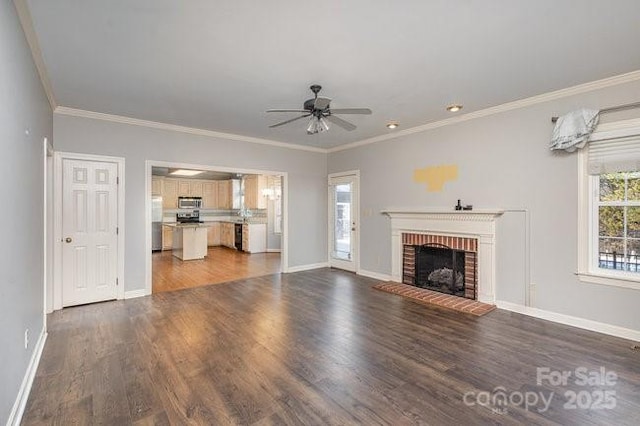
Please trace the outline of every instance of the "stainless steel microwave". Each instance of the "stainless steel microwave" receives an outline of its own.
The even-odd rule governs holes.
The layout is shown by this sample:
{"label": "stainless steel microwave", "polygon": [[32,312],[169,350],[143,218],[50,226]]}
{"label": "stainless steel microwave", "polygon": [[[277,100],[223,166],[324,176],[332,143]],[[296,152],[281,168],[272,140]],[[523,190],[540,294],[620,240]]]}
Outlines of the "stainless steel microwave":
{"label": "stainless steel microwave", "polygon": [[200,197],[179,197],[178,200],[178,208],[183,209],[200,209],[202,206],[202,198]]}

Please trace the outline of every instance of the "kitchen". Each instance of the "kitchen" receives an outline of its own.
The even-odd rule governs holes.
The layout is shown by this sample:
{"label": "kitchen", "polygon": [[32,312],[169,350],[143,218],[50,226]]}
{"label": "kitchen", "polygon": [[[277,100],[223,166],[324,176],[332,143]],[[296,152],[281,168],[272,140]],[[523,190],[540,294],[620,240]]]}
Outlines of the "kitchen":
{"label": "kitchen", "polygon": [[152,289],[153,293],[232,281],[252,277],[277,273],[281,270],[280,252],[282,243],[282,176],[249,174],[165,167],[152,167],[151,191],[152,219]]}

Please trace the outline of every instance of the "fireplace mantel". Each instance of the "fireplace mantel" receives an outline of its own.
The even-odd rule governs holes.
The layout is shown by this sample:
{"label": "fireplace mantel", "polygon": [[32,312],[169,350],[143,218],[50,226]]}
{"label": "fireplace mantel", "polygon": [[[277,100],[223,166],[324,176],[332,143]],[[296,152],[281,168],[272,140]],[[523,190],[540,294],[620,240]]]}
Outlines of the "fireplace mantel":
{"label": "fireplace mantel", "polygon": [[396,282],[402,282],[402,233],[416,233],[473,238],[478,239],[478,301],[495,304],[495,223],[497,218],[505,212],[499,209],[454,210],[450,208],[435,209],[431,208],[388,208],[381,212],[391,218],[392,268],[392,280]]}
{"label": "fireplace mantel", "polygon": [[440,209],[414,208],[389,208],[380,212],[392,218],[409,217],[437,217],[441,216],[448,217],[450,216],[449,220],[474,220],[478,221],[487,220],[493,220],[504,213],[504,210],[498,209],[455,210],[442,208]]}

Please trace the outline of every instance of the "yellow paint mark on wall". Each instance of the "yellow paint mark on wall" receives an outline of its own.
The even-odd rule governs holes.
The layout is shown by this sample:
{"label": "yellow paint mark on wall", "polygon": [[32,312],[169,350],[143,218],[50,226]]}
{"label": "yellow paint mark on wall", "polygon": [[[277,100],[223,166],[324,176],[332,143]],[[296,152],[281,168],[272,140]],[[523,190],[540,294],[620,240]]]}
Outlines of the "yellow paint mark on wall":
{"label": "yellow paint mark on wall", "polygon": [[441,192],[445,182],[450,181],[457,180],[458,176],[458,165],[439,165],[415,170],[413,179],[417,183],[427,183],[427,191],[432,192]]}

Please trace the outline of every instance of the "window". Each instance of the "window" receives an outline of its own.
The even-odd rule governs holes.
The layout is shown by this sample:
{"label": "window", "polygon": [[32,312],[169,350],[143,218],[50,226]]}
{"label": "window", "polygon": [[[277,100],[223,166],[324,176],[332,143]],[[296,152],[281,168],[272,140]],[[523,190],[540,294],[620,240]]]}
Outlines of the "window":
{"label": "window", "polygon": [[582,281],[594,283],[640,289],[640,119],[600,125],[587,146],[579,152],[579,183],[580,187],[578,228],[578,275]]}
{"label": "window", "polygon": [[597,233],[593,232],[597,237],[597,243],[593,245],[597,249],[595,255],[598,269],[624,271],[636,273],[640,272],[638,259],[640,255],[640,172],[620,172],[600,175],[596,177],[597,181],[598,196],[594,203],[594,216],[598,219],[593,222],[597,229]]}

